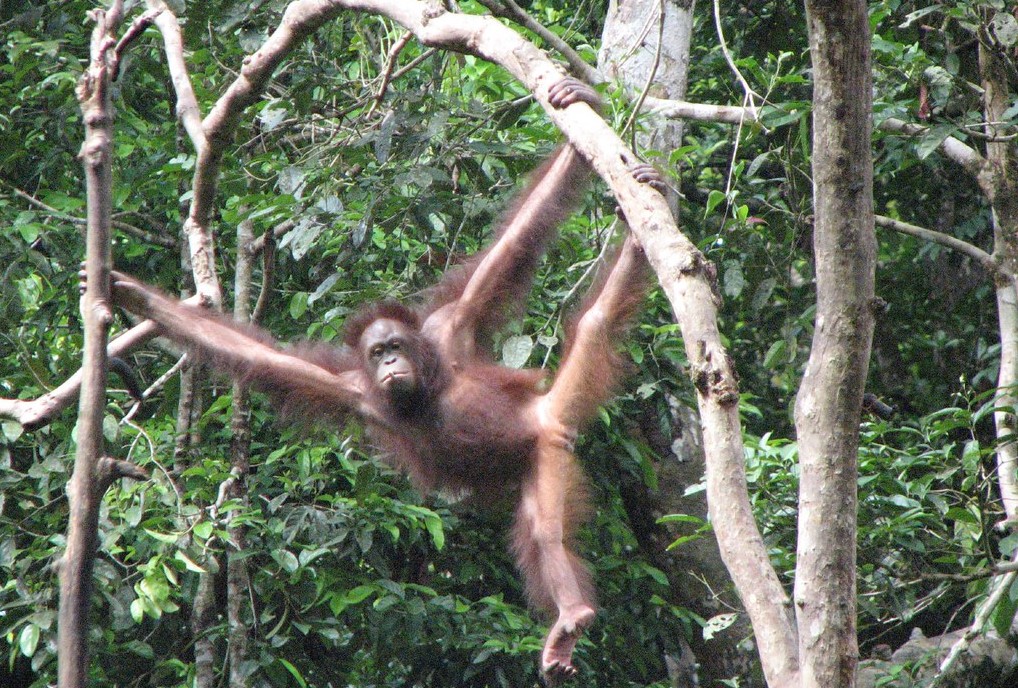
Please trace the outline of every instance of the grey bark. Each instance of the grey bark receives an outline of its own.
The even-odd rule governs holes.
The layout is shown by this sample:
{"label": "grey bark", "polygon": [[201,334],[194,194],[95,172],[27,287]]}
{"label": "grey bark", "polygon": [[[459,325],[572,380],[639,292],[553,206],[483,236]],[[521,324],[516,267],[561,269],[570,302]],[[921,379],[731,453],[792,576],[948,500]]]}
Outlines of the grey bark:
{"label": "grey bark", "polygon": [[814,247],[816,266],[817,311],[811,353],[796,400],[795,420],[800,456],[799,534],[794,597],[799,638],[799,656],[802,688],[847,688],[854,685],[858,658],[856,631],[856,577],[857,457],[861,408],[872,340],[875,257],[876,251],[872,198],[870,29],[864,0],[835,3],[806,1],[814,78],[813,119]]}

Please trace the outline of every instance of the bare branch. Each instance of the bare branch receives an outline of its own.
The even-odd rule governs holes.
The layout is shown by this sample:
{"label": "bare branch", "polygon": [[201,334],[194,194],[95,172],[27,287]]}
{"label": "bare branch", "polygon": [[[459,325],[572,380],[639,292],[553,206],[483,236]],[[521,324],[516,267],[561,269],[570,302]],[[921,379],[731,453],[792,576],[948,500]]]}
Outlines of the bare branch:
{"label": "bare branch", "polygon": [[875,225],[944,246],[974,259],[991,274],[995,275],[1001,272],[1001,267],[992,255],[969,243],[946,234],[881,215],[874,215]]}
{"label": "bare branch", "polygon": [[[267,308],[271,294],[275,266],[276,238],[273,230],[268,230],[259,239],[263,247],[262,254],[262,285],[254,308],[251,315],[251,322],[256,323],[261,321]],[[255,240],[252,244],[252,253],[256,253],[255,245],[259,240]]]}
{"label": "bare branch", "polygon": [[136,480],[149,480],[149,473],[135,464],[128,461],[116,459],[104,455],[98,462],[96,476],[97,484],[100,494],[104,493],[115,481],[124,478],[130,478]]}
{"label": "bare branch", "polygon": [[923,574],[919,580],[944,581],[960,583],[966,583],[981,579],[999,576],[1006,574],[1018,572],[1018,562],[1012,561],[1007,563],[996,565],[992,567],[978,570],[971,573],[960,573],[956,574],[944,573],[937,573]]}
{"label": "bare branch", "polygon": [[97,8],[88,13],[95,23],[91,38],[89,62],[75,89],[84,124],[85,135],[79,156],[85,171],[87,203],[86,260],[88,289],[81,301],[84,337],[81,389],[75,458],[67,489],[69,514],[65,548],[59,573],[60,587],[57,636],[58,658],[58,682],[61,688],[80,688],[86,685],[88,674],[87,659],[93,571],[98,541],[98,524],[103,482],[100,464],[103,453],[103,422],[107,366],[107,337],[112,318],[110,295],[112,183],[113,110],[111,102],[110,86],[115,58],[113,37],[123,13],[122,3],[115,1],[107,12]]}
{"label": "bare branch", "polygon": [[177,18],[162,0],[147,0],[147,4],[151,9],[160,11],[154,22],[162,34],[168,69],[177,99],[176,112],[189,136],[196,151],[200,155],[207,145],[206,137],[201,125],[201,114],[183,56],[183,42],[179,22]]}
{"label": "bare branch", "polygon": [[[0,399],[0,417],[18,421],[26,431],[36,430],[52,422],[56,415],[76,401],[82,384],[83,372],[79,369],[57,388],[33,400]],[[159,335],[159,327],[152,321],[146,320],[110,342],[107,348],[107,357],[121,357]],[[200,297],[195,296],[186,300],[185,303],[197,304],[201,302]]]}
{"label": "bare branch", "polygon": [[719,0],[714,0],[713,4],[715,25],[721,48],[729,67],[743,88],[744,94],[744,102],[752,106],[755,100],[762,99],[752,88],[737,66],[733,57],[727,45],[722,26],[720,5]]}
{"label": "bare branch", "polygon": [[396,61],[400,53],[405,47],[413,36],[412,32],[405,32],[393,45],[388,52],[386,63],[382,71],[381,85],[367,114],[369,116],[374,112],[384,99],[386,93],[390,82],[393,77]]}
{"label": "bare branch", "polygon": [[269,250],[269,243],[275,243],[283,236],[295,228],[297,223],[293,220],[286,220],[275,227],[256,238],[252,245],[252,251],[256,254],[265,250]]}
{"label": "bare branch", "polygon": [[209,225],[213,214],[218,175],[224,151],[231,142],[242,112],[260,96],[273,73],[287,55],[304,39],[344,9],[344,3],[327,0],[297,0],[286,8],[279,26],[258,50],[246,57],[239,75],[218,100],[204,120],[202,126],[208,144],[199,151],[192,184],[193,198],[184,229],[189,241],[192,266],[196,289],[218,308],[222,305],[222,293],[215,270],[214,246]]}
{"label": "bare branch", "polygon": [[[973,622],[963,635],[951,648],[947,655],[940,664],[937,675],[934,679],[934,684],[954,665],[957,660],[969,647],[972,641],[980,635],[990,616],[1010,590],[1018,575],[1016,571],[1012,570],[994,581],[988,595],[980,604],[976,611]],[[1018,551],[1012,559],[1018,562]]]}
{"label": "bare branch", "polygon": [[115,80],[119,77],[119,66],[123,56],[127,49],[153,22],[161,10],[151,10],[141,15],[133,21],[131,25],[117,43],[114,49],[110,60],[110,64],[112,72],[112,79]]}
{"label": "bare branch", "polygon": [[[175,248],[178,244],[173,238],[159,235],[121,221],[111,220],[111,226],[144,241],[168,248]],[[16,187],[8,185],[14,194],[22,198],[31,204],[73,224],[83,227],[87,224],[87,220],[69,214],[52,207],[36,198],[30,194]],[[0,183],[4,183],[1,179]]]}
{"label": "bare branch", "polygon": [[127,424],[131,422],[141,408],[144,401],[152,396],[156,391],[160,389],[190,361],[190,357],[185,353],[179,357],[177,361],[142,392],[141,398],[134,403],[129,410],[120,421],[121,425]]}
{"label": "bare branch", "polygon": [[759,108],[752,106],[732,106],[695,103],[679,100],[664,99],[648,96],[643,100],[648,112],[669,118],[719,122],[731,124],[740,124],[759,120]]}

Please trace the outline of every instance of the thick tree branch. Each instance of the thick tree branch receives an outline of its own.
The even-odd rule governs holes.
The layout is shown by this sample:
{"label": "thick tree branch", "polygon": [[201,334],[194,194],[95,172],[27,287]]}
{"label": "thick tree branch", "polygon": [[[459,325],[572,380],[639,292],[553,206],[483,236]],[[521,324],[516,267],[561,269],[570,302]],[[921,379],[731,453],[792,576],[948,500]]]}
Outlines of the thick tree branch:
{"label": "thick tree branch", "polygon": [[719,122],[731,124],[742,124],[759,120],[759,108],[752,106],[735,106],[704,104],[678,100],[664,99],[648,96],[643,100],[648,112],[668,118]]}
{"label": "thick tree branch", "polygon": [[154,9],[147,12],[136,18],[124,33],[113,49],[110,59],[110,66],[112,78],[115,81],[119,75],[119,66],[123,55],[133,42],[150,26],[161,11],[160,9]]}
{"label": "thick tree branch", "polygon": [[[80,368],[57,388],[35,399],[30,400],[10,399],[0,399],[0,417],[17,421],[28,431],[36,430],[52,422],[58,413],[72,404],[78,398],[84,374]],[[121,357],[141,346],[146,342],[159,335],[159,327],[152,321],[143,321],[109,343],[107,350],[107,357]],[[200,297],[194,296],[184,302],[193,304],[200,304]]]}
{"label": "thick tree branch", "polygon": [[[671,119],[709,121],[736,124],[759,120],[759,109],[752,106],[732,106],[697,103],[648,96],[644,97],[643,103],[648,113]],[[604,82],[605,78],[600,71],[587,64],[569,44],[535,20],[512,0],[480,0],[481,4],[488,8],[494,16],[503,17],[511,19],[538,35],[566,59],[573,74],[591,84],[598,84]]]}
{"label": "thick tree branch", "polygon": [[810,355],[795,401],[794,418],[799,445],[800,484],[794,593],[800,674],[794,685],[800,688],[854,688],[857,668],[856,595],[857,502],[859,427],[874,326],[873,308],[876,257],[873,206],[871,33],[865,0],[832,3],[821,0],[806,0],[813,83],[812,161],[815,222],[813,236],[816,283],[816,317]]}

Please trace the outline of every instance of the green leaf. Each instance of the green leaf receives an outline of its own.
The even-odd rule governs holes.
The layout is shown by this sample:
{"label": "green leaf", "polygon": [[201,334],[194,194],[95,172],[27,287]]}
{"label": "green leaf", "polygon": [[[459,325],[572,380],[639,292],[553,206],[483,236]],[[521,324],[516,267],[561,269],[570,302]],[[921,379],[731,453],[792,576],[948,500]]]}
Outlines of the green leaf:
{"label": "green leaf", "polygon": [[40,638],[40,628],[35,624],[31,623],[23,627],[19,635],[18,644],[21,653],[27,657],[32,657],[37,649]]}
{"label": "green leaf", "polygon": [[348,591],[345,595],[343,601],[348,605],[357,604],[363,601],[373,594],[379,589],[374,585],[360,585]]}
{"label": "green leaf", "polygon": [[299,567],[299,562],[296,556],[288,550],[282,549],[272,551],[271,556],[286,572],[291,573],[295,572]]}
{"label": "green leaf", "polygon": [[299,672],[295,666],[285,659],[281,657],[277,657],[277,661],[288,671],[301,688],[307,688],[307,683],[300,672]]}
{"label": "green leaf", "polygon": [[786,351],[787,345],[786,341],[782,339],[772,343],[764,357],[763,364],[765,368],[772,369],[778,367],[779,363],[786,363]]}
{"label": "green leaf", "polygon": [[659,569],[647,563],[642,563],[640,568],[644,571],[656,582],[661,585],[666,586],[668,585],[668,579],[665,573]]}
{"label": "green leaf", "polygon": [[727,197],[726,194],[721,191],[715,189],[710,191],[705,209],[705,215],[709,215],[717,206],[725,202]]}
{"label": "green leaf", "polygon": [[706,641],[712,639],[716,634],[732,625],[739,616],[735,613],[728,613],[715,616],[709,619],[703,627],[703,637]]}
{"label": "green leaf", "polygon": [[130,612],[132,619],[139,624],[144,620],[145,604],[141,598],[135,598],[130,605]]}
{"label": "green leaf", "polygon": [[442,550],[445,544],[445,538],[443,525],[441,519],[436,515],[425,517],[425,525],[430,535],[437,550]]}
{"label": "green leaf", "polygon": [[169,544],[175,544],[178,540],[178,535],[171,533],[160,533],[147,528],[142,529],[151,537],[161,542]]}
{"label": "green leaf", "polygon": [[991,621],[998,634],[1003,638],[1008,637],[1010,630],[1018,612],[1018,602],[1014,599],[1018,593],[1018,580],[1014,580],[1011,584],[1009,594],[1004,596],[998,603],[991,616]]}
{"label": "green leaf", "polygon": [[205,573],[206,569],[191,559],[187,554],[179,550],[174,553],[174,559],[182,562],[187,570],[199,573]]}

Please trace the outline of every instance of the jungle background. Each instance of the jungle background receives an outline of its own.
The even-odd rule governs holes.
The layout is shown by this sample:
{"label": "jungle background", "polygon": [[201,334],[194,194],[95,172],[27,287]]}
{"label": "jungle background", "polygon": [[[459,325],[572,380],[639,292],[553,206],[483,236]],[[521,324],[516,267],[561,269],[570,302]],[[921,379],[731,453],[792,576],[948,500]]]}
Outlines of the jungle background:
{"label": "jungle background", "polygon": [[[508,514],[426,496],[371,458],[358,428],[310,430],[280,420],[257,394],[251,406],[249,464],[243,495],[235,494],[231,382],[199,368],[187,378],[169,375],[138,408],[114,376],[103,433],[110,453],[146,468],[150,480],[118,482],[104,498],[95,581],[92,675],[97,685],[530,686],[545,625],[527,610],[503,535]],[[526,91],[499,68],[476,58],[424,48],[387,20],[346,12],[292,52],[256,105],[247,109],[223,163],[215,222],[218,265],[229,305],[243,229],[264,238],[254,260],[257,284],[270,283],[259,322],[282,340],[337,338],[346,315],[373,299],[414,295],[484,243],[514,189],[562,138]],[[966,627],[989,584],[986,567],[1013,555],[1016,537],[995,527],[1003,516],[995,480],[993,406],[1000,354],[993,274],[970,254],[881,226],[876,290],[883,307],[877,318],[867,390],[895,409],[865,419],[859,458],[859,637],[862,655],[883,658],[918,633],[931,638]],[[723,336],[739,372],[750,494],[774,565],[790,584],[795,562],[797,459],[792,410],[814,326],[810,150],[810,66],[803,8],[796,3],[762,2],[695,6],[686,101],[741,105],[746,95],[733,66],[754,92],[757,122],[687,122],[677,145],[644,142],[638,152],[665,172],[679,196],[680,227],[717,266]],[[603,611],[576,653],[586,686],[667,686],[678,680],[684,655],[715,642],[751,646],[725,578],[697,567],[713,539],[703,508],[693,393],[670,305],[655,291],[624,349],[634,368],[619,395],[583,434],[577,450],[591,479],[596,509],[581,544],[593,568]],[[55,388],[81,365],[81,332],[77,278],[83,247],[82,121],[74,90],[88,55],[90,2],[0,2],[0,396],[28,400]],[[991,35],[1012,68],[1005,82],[1018,89],[1018,23],[1003,2],[910,3],[870,2],[874,68],[874,196],[876,213],[993,249],[991,209],[978,183],[942,152],[948,139],[984,146],[976,44]],[[0,444],[0,641],[6,653],[0,685],[42,686],[54,683],[58,584],[52,566],[63,552],[75,417],[68,409],[37,430],[7,419]],[[195,159],[181,127],[160,43],[151,30],[128,52],[115,85],[115,266],[175,293],[187,293],[187,243],[181,235]],[[597,182],[544,263],[525,319],[494,346],[507,365],[556,366],[565,320],[610,236],[616,204]],[[197,101],[208,108],[278,22],[283,2],[175,4]],[[534,0],[525,10],[594,66],[608,9],[606,1]],[[621,133],[646,135],[661,124],[631,114],[636,95],[605,82],[605,116]],[[151,344],[125,357],[146,387],[173,367],[181,352]],[[1007,639],[1018,604],[1014,585],[993,610],[990,626]],[[890,118],[922,125],[919,132],[892,131],[879,125]],[[728,675],[728,686],[753,683],[751,669]],[[919,658],[897,662],[894,677],[909,677]],[[194,385],[194,401],[181,416],[182,385]],[[1018,115],[1014,98],[1001,123],[1013,131]],[[483,4],[463,2],[462,12],[487,13]]]}

